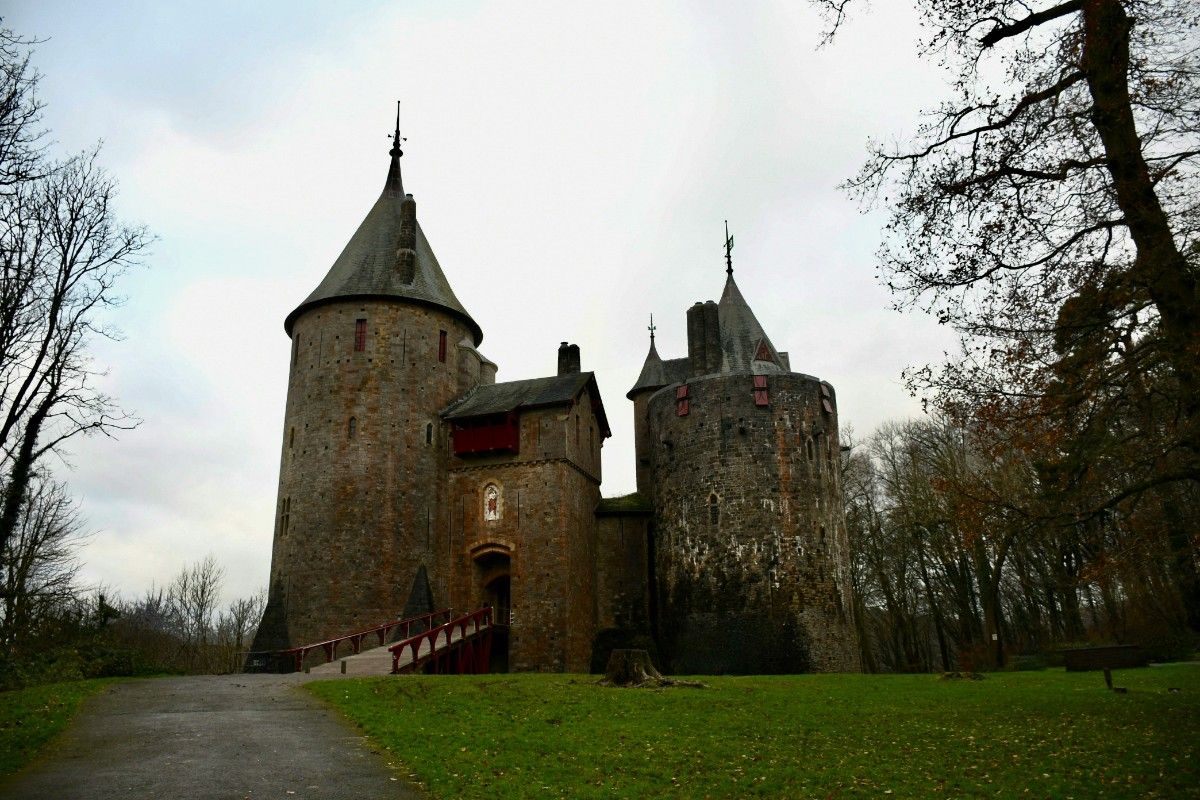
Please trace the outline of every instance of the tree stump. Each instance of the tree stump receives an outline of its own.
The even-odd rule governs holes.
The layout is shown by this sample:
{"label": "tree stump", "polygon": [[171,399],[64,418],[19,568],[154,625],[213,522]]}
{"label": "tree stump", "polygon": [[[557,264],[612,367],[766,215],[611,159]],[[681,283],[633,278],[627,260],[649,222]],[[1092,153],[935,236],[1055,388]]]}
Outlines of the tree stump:
{"label": "tree stump", "polygon": [[606,671],[604,683],[615,686],[628,686],[661,685],[664,680],[651,661],[647,651],[638,649],[616,649],[611,652]]}

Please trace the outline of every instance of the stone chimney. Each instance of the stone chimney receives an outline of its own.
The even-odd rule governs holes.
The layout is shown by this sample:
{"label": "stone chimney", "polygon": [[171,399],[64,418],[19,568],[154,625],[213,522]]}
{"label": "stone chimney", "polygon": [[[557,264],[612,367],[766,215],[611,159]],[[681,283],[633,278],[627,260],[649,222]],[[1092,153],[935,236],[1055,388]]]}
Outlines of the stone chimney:
{"label": "stone chimney", "polygon": [[577,373],[581,372],[581,360],[580,349],[578,345],[562,341],[558,351],[558,375],[563,375]]}
{"label": "stone chimney", "polygon": [[719,373],[722,368],[722,354],[718,305],[712,300],[705,302],[696,302],[687,312],[688,355],[691,377]]}
{"label": "stone chimney", "polygon": [[706,374],[708,362],[707,355],[708,340],[706,334],[704,304],[698,301],[687,310],[687,333],[690,376],[697,376]]}
{"label": "stone chimney", "polygon": [[717,305],[714,301],[710,300],[704,304],[703,309],[705,343],[705,368],[702,374],[715,374],[721,372],[722,366],[722,350],[720,338],[719,310]]}

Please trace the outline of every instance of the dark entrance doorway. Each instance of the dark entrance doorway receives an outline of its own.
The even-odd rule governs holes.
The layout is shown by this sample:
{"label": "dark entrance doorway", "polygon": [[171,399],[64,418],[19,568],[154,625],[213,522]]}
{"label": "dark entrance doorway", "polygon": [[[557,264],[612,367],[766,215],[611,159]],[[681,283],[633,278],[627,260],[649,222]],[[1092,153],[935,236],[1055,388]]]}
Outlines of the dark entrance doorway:
{"label": "dark entrance doorway", "polygon": [[488,603],[494,610],[494,627],[489,671],[494,673],[507,672],[509,668],[509,626],[511,610],[510,576],[504,575],[491,580],[485,588]]}
{"label": "dark entrance doorway", "polygon": [[486,604],[491,605],[494,610],[494,624],[507,626],[510,622],[511,606],[511,588],[509,575],[503,575],[490,581],[485,588]]}
{"label": "dark entrance doorway", "polygon": [[475,560],[476,573],[482,604],[493,607],[493,629],[489,672],[507,672],[509,667],[509,626],[511,619],[511,562],[508,554],[494,551],[478,555]]}

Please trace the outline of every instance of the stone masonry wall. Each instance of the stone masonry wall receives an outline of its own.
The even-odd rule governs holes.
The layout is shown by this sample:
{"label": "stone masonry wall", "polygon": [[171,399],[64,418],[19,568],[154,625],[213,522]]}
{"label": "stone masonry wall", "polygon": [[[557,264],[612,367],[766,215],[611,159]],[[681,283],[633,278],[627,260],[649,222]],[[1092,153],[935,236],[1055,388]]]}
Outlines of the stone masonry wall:
{"label": "stone masonry wall", "polygon": [[[599,499],[601,438],[586,395],[575,406],[528,410],[521,413],[519,454],[451,458],[450,475],[451,516],[448,552],[453,574],[451,596],[455,608],[476,607],[485,600],[484,585],[498,559],[509,558],[512,622],[509,638],[509,665],[515,671],[587,671],[595,625],[596,601],[594,571],[596,539],[594,510]],[[486,519],[484,493],[489,485],[497,488],[499,503],[497,519]]]}
{"label": "stone masonry wall", "polygon": [[[456,396],[459,377],[455,344],[470,333],[458,318],[434,308],[405,303],[372,300],[343,302],[311,309],[295,320],[286,410],[268,607],[254,649],[269,649],[309,643],[393,618],[404,610],[419,566],[425,565],[436,604],[447,602],[448,564],[440,537],[448,527],[445,480],[449,440],[437,412]],[[355,322],[366,319],[365,350],[355,353]],[[443,363],[438,357],[439,331],[447,331],[447,357]]]}
{"label": "stone masonry wall", "polygon": [[648,410],[655,531],[655,555],[660,643],[671,671],[678,673],[770,673],[810,671],[857,671],[859,666],[851,614],[848,547],[841,500],[836,412],[822,410],[821,383],[813,377],[793,373],[768,376],[769,406],[755,406],[751,375],[715,375],[689,381],[689,415],[677,416],[674,385],[652,396]]}
{"label": "stone masonry wall", "polygon": [[647,547],[649,515],[641,513],[629,514],[612,513],[598,516],[597,523],[596,585],[597,607],[597,626],[598,630],[617,629],[649,632],[649,600],[647,588]]}

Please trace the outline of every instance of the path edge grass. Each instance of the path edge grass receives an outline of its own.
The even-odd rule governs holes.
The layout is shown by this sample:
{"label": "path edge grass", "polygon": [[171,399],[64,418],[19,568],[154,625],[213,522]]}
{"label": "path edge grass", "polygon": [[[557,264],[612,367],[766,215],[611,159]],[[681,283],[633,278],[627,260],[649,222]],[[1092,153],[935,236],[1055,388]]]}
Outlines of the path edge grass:
{"label": "path edge grass", "polygon": [[22,689],[0,692],[0,778],[16,774],[33,762],[62,734],[76,717],[87,701],[101,693],[120,679],[114,678],[96,678],[35,686]]}

